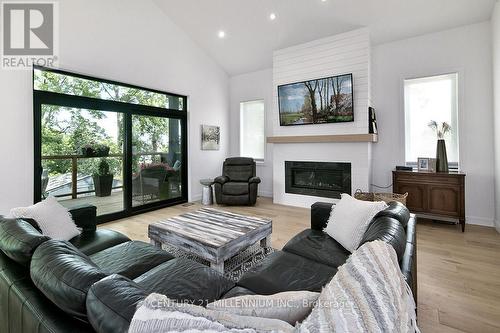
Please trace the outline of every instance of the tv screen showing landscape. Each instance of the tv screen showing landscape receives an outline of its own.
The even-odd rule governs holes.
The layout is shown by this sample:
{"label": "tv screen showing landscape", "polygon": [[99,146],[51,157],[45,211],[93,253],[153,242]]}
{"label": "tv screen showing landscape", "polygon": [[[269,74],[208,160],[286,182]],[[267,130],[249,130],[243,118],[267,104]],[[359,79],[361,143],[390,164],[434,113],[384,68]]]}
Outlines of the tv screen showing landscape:
{"label": "tv screen showing landscape", "polygon": [[313,124],[345,122],[350,122],[354,121],[353,96],[353,85],[352,74],[342,75],[290,84],[279,86],[278,91],[280,122],[281,126]]}

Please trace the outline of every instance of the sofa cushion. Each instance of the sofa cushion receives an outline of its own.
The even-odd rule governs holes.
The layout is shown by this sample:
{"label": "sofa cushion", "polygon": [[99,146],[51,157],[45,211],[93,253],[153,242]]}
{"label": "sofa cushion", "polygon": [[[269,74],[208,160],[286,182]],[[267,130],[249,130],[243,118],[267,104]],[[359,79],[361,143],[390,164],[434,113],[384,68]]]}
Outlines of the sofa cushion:
{"label": "sofa cushion", "polygon": [[88,333],[91,329],[90,325],[79,319],[74,318],[66,313],[49,300],[33,283],[30,277],[29,268],[24,267],[12,260],[0,250],[0,332],[35,332],[40,333],[57,332]]}
{"label": "sofa cushion", "polygon": [[248,194],[249,192],[249,186],[248,182],[228,182],[223,185],[222,190],[224,194],[229,195],[241,195]]}
{"label": "sofa cushion", "polygon": [[268,256],[265,261],[249,270],[241,277],[237,284],[258,294],[267,295],[273,294],[285,291],[307,290],[317,292],[321,290],[324,285],[329,282],[336,273],[337,269],[333,267],[321,264],[294,254],[282,251],[278,251]]}
{"label": "sofa cushion", "polygon": [[138,241],[130,241],[112,247],[96,253],[90,256],[93,262],[105,272],[108,274],[119,274],[131,279],[135,278],[166,261],[173,259],[174,257],[165,251],[144,242]]}
{"label": "sofa cushion", "polygon": [[138,304],[146,298],[147,294],[144,289],[128,278],[118,275],[112,275],[95,283],[88,292],[86,303],[86,307],[89,321],[93,327],[98,332],[127,332],[129,326]]}
{"label": "sofa cushion", "polygon": [[81,251],[87,255],[91,255],[103,250],[114,246],[122,243],[130,241],[130,239],[124,235],[116,231],[105,229],[99,229],[99,230],[88,232],[83,232],[79,235],[71,239],[70,242]]}
{"label": "sofa cushion", "polygon": [[218,204],[231,205],[246,205],[250,204],[250,196],[247,194],[241,195],[235,196],[237,195],[231,195],[221,194],[219,199],[216,196],[216,200]]}
{"label": "sofa cushion", "polygon": [[167,295],[170,298],[179,301],[187,301],[194,304],[203,305],[221,298],[224,294],[235,286],[233,282],[225,278],[221,274],[202,264],[183,258],[175,258],[156,267],[134,280],[137,284],[146,289],[150,293],[159,293]]}
{"label": "sofa cushion", "polygon": [[88,290],[93,284],[107,275],[101,270],[85,255],[68,242],[55,240],[48,240],[39,246],[35,251],[31,261],[30,270],[30,274],[33,282],[42,293],[62,310],[76,317],[86,319],[86,313],[85,302]]}
{"label": "sofa cushion", "polygon": [[301,232],[294,237],[284,246],[283,251],[295,254],[314,261],[323,264],[336,268],[344,264],[350,254],[350,252],[343,248],[338,242],[322,231],[309,229]]}
{"label": "sofa cushion", "polygon": [[44,242],[50,239],[49,237],[43,235],[28,222],[20,219],[9,219],[0,217],[0,249],[11,259],[23,265],[28,265],[36,248]]}

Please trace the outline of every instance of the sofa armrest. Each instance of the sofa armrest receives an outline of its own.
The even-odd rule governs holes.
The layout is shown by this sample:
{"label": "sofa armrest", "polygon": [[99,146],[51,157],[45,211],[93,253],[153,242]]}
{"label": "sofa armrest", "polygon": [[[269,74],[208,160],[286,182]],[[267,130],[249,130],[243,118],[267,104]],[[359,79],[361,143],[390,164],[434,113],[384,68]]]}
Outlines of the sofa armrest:
{"label": "sofa armrest", "polygon": [[261,179],[258,177],[252,177],[249,179],[249,183],[253,183],[257,184],[261,183]]}
{"label": "sofa armrest", "polygon": [[230,180],[229,179],[229,178],[225,176],[219,176],[214,179],[214,183],[217,183],[222,185]]}
{"label": "sofa armrest", "polygon": [[326,227],[331,211],[333,204],[331,203],[319,202],[315,202],[311,207],[311,229],[316,230],[322,230]]}
{"label": "sofa armrest", "polygon": [[96,230],[96,226],[97,222],[96,217],[96,207],[91,205],[86,204],[80,206],[72,207],[69,211],[74,221],[77,226],[83,229],[83,232],[91,232]]}
{"label": "sofa armrest", "polygon": [[417,221],[415,215],[411,214],[408,223],[406,230],[407,241],[406,246],[405,252],[402,261],[400,265],[404,276],[407,282],[410,286],[412,290],[414,298],[416,304],[418,304],[417,293],[418,295],[417,286],[417,250],[416,227]]}
{"label": "sofa armrest", "polygon": [[130,324],[134,315],[138,304],[146,298],[147,294],[145,290],[133,281],[120,275],[114,274],[103,279],[93,284],[87,293],[86,304],[88,319],[95,331],[100,333],[115,332],[127,332]]}

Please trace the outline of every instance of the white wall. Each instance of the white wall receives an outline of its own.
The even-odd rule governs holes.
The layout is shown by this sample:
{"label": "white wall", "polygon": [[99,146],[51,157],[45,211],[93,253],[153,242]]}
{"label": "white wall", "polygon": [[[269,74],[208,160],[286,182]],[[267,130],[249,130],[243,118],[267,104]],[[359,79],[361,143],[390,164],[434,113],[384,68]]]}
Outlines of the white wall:
{"label": "white wall", "polygon": [[494,101],[494,113],[495,155],[495,207],[496,211],[495,216],[496,228],[500,233],[500,3],[497,2],[494,9],[491,22],[492,27],[493,55],[493,61]]}
{"label": "white wall", "polygon": [[[370,45],[368,29],[363,28],[280,50],[274,52],[273,65],[273,107],[272,112],[273,136],[287,136],[368,133],[368,107],[370,103]],[[279,118],[277,88],[279,85],[349,73],[353,73],[354,115],[354,122],[295,126],[280,126]],[[352,193],[359,188],[365,191],[369,188],[371,173],[371,143],[326,143],[320,144],[302,143],[300,144],[274,144],[273,151],[273,198],[275,203],[306,207],[317,201],[335,201],[331,199],[285,193],[285,161],[351,162]]]}
{"label": "white wall", "polygon": [[[273,92],[274,103],[273,114],[273,135],[324,135],[333,134],[368,134],[368,109],[370,97],[370,42],[368,28],[363,28],[344,33],[275,51],[273,59],[273,77],[274,81]],[[344,74],[353,73],[354,113],[354,122],[322,124],[298,126],[280,126],[279,118],[277,88],[280,85]]]}
{"label": "white wall", "polygon": [[404,134],[403,83],[404,79],[454,72],[459,72],[459,132],[460,164],[462,171],[466,173],[466,208],[467,222],[492,226],[494,218],[494,167],[492,93],[491,27],[489,21],[454,29],[390,43],[374,46],[372,50],[372,96],[377,115],[379,134],[379,142],[373,145],[373,182],[378,185],[391,185],[391,171],[397,165],[404,164]]}
{"label": "white wall", "polygon": [[[228,155],[229,143],[229,118],[228,114],[229,90],[227,74],[159,9],[151,0],[133,1],[66,0],[60,2],[60,68],[100,77],[176,93],[188,95],[189,141],[189,200],[200,199],[201,187],[198,182],[201,178],[219,175],[222,161]],[[0,70],[0,155],[2,159],[0,166],[0,213],[6,213],[12,207],[31,204],[33,199],[33,129],[31,73],[27,71],[10,71]],[[200,151],[200,124],[221,125],[221,151]]]}
{"label": "white wall", "polygon": [[[231,130],[230,137],[230,156],[240,156],[240,102],[256,100],[264,100],[266,117],[265,119],[266,125],[266,137],[272,135],[272,109],[273,105],[272,82],[272,69],[268,69],[259,71],[230,77],[230,126]],[[257,175],[263,180],[259,186],[259,196],[272,197],[273,193],[272,164],[272,144],[266,144],[265,158],[264,163],[257,163]]]}

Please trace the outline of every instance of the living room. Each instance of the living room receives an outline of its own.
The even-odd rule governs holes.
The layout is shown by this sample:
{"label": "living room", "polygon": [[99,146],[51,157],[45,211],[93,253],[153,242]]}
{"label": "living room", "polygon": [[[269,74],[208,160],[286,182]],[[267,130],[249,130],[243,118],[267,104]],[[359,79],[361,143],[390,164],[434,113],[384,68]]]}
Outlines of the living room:
{"label": "living room", "polygon": [[[496,0],[378,1],[298,0],[286,1],[174,0],[74,1],[2,2],[1,134],[2,144],[0,222],[0,332],[68,332],[168,331],[180,312],[194,324],[189,329],[242,332],[291,331],[346,332],[351,331],[500,332],[500,87],[500,5]],[[268,308],[233,308],[241,300],[274,304]],[[375,302],[361,301],[352,284],[374,293]],[[388,269],[391,277],[383,283],[360,283],[364,278],[373,281]],[[330,309],[320,306],[325,300],[351,304]],[[349,266],[368,262],[353,279]],[[56,223],[56,215],[72,221],[67,230]],[[369,255],[378,251],[387,254],[382,262]],[[160,302],[175,300],[153,313]],[[38,202],[53,208],[37,211]],[[374,313],[397,313],[382,318]],[[275,305],[287,299],[287,307]]]}

